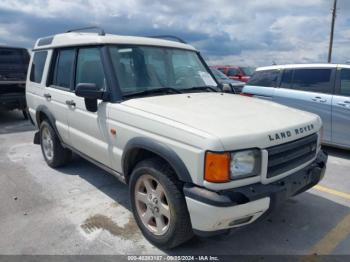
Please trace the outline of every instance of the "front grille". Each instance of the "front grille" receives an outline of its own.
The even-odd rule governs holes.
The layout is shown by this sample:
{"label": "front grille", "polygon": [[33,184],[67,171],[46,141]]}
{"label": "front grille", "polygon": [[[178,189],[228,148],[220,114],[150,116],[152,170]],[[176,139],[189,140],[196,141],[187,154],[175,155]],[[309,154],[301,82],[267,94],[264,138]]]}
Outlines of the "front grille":
{"label": "front grille", "polygon": [[267,179],[281,174],[297,167],[309,161],[315,157],[317,149],[317,134],[313,134],[295,141],[290,142],[283,144],[267,148],[268,154],[268,158]]}

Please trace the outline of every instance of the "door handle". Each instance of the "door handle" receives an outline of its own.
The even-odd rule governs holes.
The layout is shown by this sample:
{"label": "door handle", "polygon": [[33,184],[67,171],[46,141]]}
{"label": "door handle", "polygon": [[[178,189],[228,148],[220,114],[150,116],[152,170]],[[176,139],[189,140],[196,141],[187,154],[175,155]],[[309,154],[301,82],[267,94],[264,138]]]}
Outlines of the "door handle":
{"label": "door handle", "polygon": [[74,101],[75,100],[66,100],[65,103],[69,106],[75,107],[76,105]]}
{"label": "door handle", "polygon": [[46,99],[50,100],[48,99],[51,99],[51,95],[48,93],[44,93],[43,97],[44,96]]}
{"label": "door handle", "polygon": [[322,99],[322,97],[317,96],[313,98],[310,100],[317,102],[321,102],[322,103],[327,102],[327,99]]}
{"label": "door handle", "polygon": [[338,102],[337,105],[342,106],[348,108],[350,108],[350,101],[345,101],[343,102]]}

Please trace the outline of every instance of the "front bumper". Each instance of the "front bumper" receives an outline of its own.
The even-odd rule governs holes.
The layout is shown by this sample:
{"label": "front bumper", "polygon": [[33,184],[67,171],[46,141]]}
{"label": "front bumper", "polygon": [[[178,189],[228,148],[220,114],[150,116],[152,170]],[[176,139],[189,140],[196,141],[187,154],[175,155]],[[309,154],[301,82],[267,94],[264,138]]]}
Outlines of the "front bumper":
{"label": "front bumper", "polygon": [[290,197],[305,191],[317,184],[323,178],[326,169],[327,155],[322,151],[320,151],[315,161],[302,169],[284,178],[269,184],[264,184],[258,183],[238,188],[215,192],[194,186],[185,185],[184,191],[193,229],[199,232],[217,231],[249,224],[253,222],[265,213],[270,211]]}

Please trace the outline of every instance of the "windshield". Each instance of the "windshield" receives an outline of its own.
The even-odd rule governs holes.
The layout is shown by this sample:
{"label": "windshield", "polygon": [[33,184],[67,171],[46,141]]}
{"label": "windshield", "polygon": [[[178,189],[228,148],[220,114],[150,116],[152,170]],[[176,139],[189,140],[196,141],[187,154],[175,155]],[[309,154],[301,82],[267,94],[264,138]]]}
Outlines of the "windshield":
{"label": "windshield", "polygon": [[251,67],[240,67],[240,68],[243,72],[244,74],[248,76],[252,76],[255,70],[255,68]]}
{"label": "windshield", "polygon": [[211,70],[213,74],[217,79],[226,80],[230,80],[226,75],[217,69],[213,68],[211,68]]}
{"label": "windshield", "polygon": [[187,50],[159,47],[137,46],[124,46],[110,46],[110,53],[115,72],[117,76],[122,94],[126,95],[144,91],[157,90],[161,88],[170,88],[183,91],[196,87],[203,87],[207,86],[216,87],[218,86],[199,58],[196,52]]}

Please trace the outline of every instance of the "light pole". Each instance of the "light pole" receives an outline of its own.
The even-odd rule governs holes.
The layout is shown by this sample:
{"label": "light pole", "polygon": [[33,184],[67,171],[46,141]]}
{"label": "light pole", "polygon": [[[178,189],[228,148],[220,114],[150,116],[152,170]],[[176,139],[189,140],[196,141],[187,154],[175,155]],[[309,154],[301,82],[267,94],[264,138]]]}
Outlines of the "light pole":
{"label": "light pole", "polygon": [[329,44],[328,59],[328,63],[331,63],[332,57],[333,38],[334,32],[334,27],[335,23],[336,13],[337,0],[334,0],[334,2],[332,12],[332,21],[331,25],[330,40]]}

